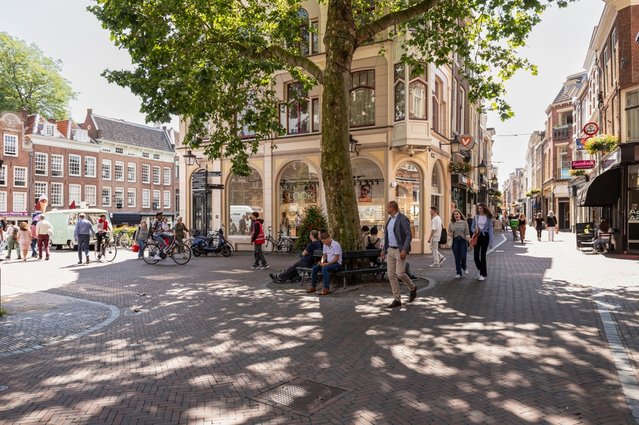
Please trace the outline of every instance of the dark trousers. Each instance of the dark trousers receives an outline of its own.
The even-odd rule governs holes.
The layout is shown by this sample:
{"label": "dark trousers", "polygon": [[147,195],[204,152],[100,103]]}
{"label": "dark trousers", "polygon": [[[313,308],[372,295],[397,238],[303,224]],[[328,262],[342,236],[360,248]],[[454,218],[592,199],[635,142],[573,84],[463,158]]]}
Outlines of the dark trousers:
{"label": "dark trousers", "polygon": [[254,255],[255,259],[254,266],[259,266],[261,261],[263,267],[267,265],[267,263],[262,250],[262,244],[254,244]]}
{"label": "dark trousers", "polygon": [[79,234],[78,237],[78,243],[77,247],[78,253],[78,257],[81,262],[82,259],[82,254],[84,251],[87,261],[89,257],[89,249],[90,235]]}
{"label": "dark trousers", "polygon": [[297,271],[297,267],[307,267],[311,266],[306,263],[306,259],[300,258],[297,262],[292,265],[282,272],[280,272],[278,277],[283,281],[288,280],[297,280],[302,278]]}
{"label": "dark trousers", "polygon": [[335,272],[340,270],[341,266],[338,262],[327,266],[323,267],[318,264],[315,265],[312,269],[311,275],[312,279],[312,286],[316,288],[317,282],[317,276],[320,270],[322,270],[323,280],[323,286],[328,289],[330,286],[330,273]]}
{"label": "dark trousers", "polygon": [[487,276],[487,267],[486,256],[488,248],[490,241],[489,236],[480,232],[478,236],[477,243],[474,249],[474,261],[477,268],[481,275],[485,277]]}
{"label": "dark trousers", "polygon": [[542,228],[536,228],[537,236],[538,239],[541,239],[542,235]]}
{"label": "dark trousers", "polygon": [[467,269],[467,262],[468,244],[465,238],[461,237],[454,237],[452,244],[452,249],[454,256],[455,261],[456,273],[461,275],[463,271]]}
{"label": "dark trousers", "polygon": [[95,250],[99,253],[101,249],[104,239],[106,239],[106,232],[97,232],[96,235],[96,246]]}

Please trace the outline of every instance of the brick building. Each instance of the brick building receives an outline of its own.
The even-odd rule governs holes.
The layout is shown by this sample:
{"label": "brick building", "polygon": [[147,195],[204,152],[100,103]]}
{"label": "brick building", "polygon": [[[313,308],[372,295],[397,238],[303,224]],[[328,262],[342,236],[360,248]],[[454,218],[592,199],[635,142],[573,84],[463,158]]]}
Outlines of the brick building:
{"label": "brick building", "polygon": [[157,211],[163,211],[166,216],[173,217],[179,204],[178,197],[174,144],[170,130],[146,126],[96,115],[89,108],[84,123],[79,125],[71,120],[58,121],[48,120],[39,115],[22,116],[9,112],[0,115],[0,129],[2,133],[4,162],[0,176],[0,214],[15,219],[28,218],[39,195],[46,194],[49,199],[49,209],[66,209],[73,205],[103,208],[110,211],[113,223],[138,223],[142,217],[152,215]]}

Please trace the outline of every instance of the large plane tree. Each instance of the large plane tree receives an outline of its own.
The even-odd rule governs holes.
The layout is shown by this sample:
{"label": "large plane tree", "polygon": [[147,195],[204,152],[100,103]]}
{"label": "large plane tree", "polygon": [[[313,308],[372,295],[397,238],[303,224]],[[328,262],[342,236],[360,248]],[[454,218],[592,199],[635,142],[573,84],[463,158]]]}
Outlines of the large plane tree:
{"label": "large plane tree", "polygon": [[[305,30],[308,26],[299,13],[305,2],[294,0],[98,0],[90,9],[111,33],[114,44],[129,50],[135,70],[109,70],[104,73],[109,81],[128,87],[143,99],[143,110],[152,121],[167,121],[171,113],[179,115],[190,123],[186,140],[193,147],[203,146],[208,158],[231,158],[234,174],[249,174],[248,158],[257,152],[260,144],[281,132],[278,108],[273,73],[286,69],[308,89],[315,85],[322,85],[321,126],[321,167],[331,233],[348,250],[361,244],[356,196],[352,183],[352,172],[349,154],[349,91],[353,56],[359,47],[390,37],[405,45],[403,61],[416,66],[424,62],[442,65],[457,57],[463,64],[461,68],[471,87],[469,98],[475,102],[483,101],[506,118],[512,113],[504,98],[504,82],[520,69],[535,71],[534,66],[516,54],[544,10],[554,4],[565,6],[564,0],[323,0],[326,7],[324,42],[325,65],[320,66],[305,55]],[[240,138],[241,128],[248,128],[256,137],[250,142]]]}

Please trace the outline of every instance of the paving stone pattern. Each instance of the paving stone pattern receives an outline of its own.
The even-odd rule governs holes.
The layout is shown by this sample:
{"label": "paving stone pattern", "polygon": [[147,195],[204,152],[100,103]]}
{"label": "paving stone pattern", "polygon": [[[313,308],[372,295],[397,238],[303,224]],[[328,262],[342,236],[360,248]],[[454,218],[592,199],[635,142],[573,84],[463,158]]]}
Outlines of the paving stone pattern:
{"label": "paving stone pattern", "polygon": [[[410,256],[413,272],[436,280],[433,290],[420,290],[416,302],[389,311],[383,307],[392,299],[388,283],[378,283],[339,290],[328,296],[307,295],[300,286],[268,284],[268,273],[290,264],[292,257],[270,255],[271,271],[250,271],[252,256],[244,254],[228,258],[194,258],[187,267],[165,262],[152,267],[120,254],[114,264],[82,267],[73,280],[48,292],[115,305],[124,312],[115,322],[83,337],[2,359],[0,366],[0,385],[9,387],[0,393],[0,424],[65,423],[104,424],[460,424],[635,424],[627,406],[593,300],[592,285],[605,285],[627,313],[618,318],[623,339],[634,338],[627,351],[636,353],[636,286],[619,286],[606,279],[607,268],[614,267],[617,278],[637,278],[636,263],[577,253],[573,242],[564,234],[566,240],[553,243],[533,242],[521,246],[508,241],[490,255],[489,278],[482,283],[469,276],[456,281],[451,251],[443,251],[448,258],[441,269],[430,269],[430,256]],[[256,400],[261,394],[299,378],[346,390],[345,394],[308,416]]]}

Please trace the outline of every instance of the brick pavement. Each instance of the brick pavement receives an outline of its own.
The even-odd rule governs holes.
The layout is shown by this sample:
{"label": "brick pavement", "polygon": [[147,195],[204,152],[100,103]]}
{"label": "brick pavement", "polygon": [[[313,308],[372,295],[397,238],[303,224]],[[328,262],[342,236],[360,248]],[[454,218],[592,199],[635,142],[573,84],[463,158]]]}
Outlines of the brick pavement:
{"label": "brick pavement", "polygon": [[[118,263],[71,268],[71,253],[56,255],[49,264],[33,265],[73,272],[67,283],[57,283],[46,292],[118,306],[122,313],[113,323],[94,332],[35,351],[3,358],[0,367],[0,385],[9,387],[0,393],[0,423],[39,423],[348,424],[510,424],[533,423],[564,424],[634,424],[593,299],[592,286],[604,291],[625,307],[615,313],[626,349],[636,359],[636,293],[637,263],[577,253],[569,235],[561,235],[566,241],[517,245],[508,240],[490,256],[489,278],[484,283],[468,278],[456,281],[450,251],[443,251],[450,258],[441,269],[429,269],[430,257],[411,256],[413,271],[438,281],[432,290],[420,290],[417,302],[389,312],[383,307],[391,298],[387,284],[362,285],[324,297],[306,294],[297,286],[268,284],[268,271],[249,271],[251,257],[246,254],[229,258],[197,258],[185,268],[168,263],[149,266],[119,253]],[[298,378],[346,390],[342,395],[320,403],[312,414],[294,413],[286,406],[262,401],[266,392]],[[271,268],[284,267],[292,258],[271,255]],[[15,273],[15,264],[2,265],[3,283]],[[31,287],[27,271],[20,269],[23,287]],[[306,388],[292,385],[289,391],[303,393]]]}

